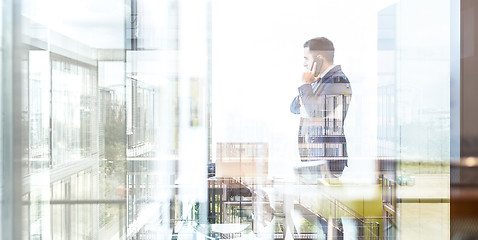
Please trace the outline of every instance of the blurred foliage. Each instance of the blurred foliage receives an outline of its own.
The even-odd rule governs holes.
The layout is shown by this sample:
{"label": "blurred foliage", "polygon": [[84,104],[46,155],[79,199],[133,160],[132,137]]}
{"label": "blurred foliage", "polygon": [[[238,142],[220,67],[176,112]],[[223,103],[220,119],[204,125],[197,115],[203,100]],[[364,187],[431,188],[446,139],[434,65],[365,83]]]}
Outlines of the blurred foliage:
{"label": "blurred foliage", "polygon": [[[126,177],[126,127],[125,116],[121,116],[118,118],[112,117],[107,119],[104,124],[104,139],[105,151],[104,160],[101,166],[102,166],[103,176],[101,190],[103,193],[103,197],[107,199],[113,199],[118,197],[117,189],[122,186],[124,189]],[[121,219],[121,208],[125,206],[114,204],[105,204],[104,209],[103,224],[106,225],[113,222],[116,219]],[[114,111],[113,107],[110,111]]]}

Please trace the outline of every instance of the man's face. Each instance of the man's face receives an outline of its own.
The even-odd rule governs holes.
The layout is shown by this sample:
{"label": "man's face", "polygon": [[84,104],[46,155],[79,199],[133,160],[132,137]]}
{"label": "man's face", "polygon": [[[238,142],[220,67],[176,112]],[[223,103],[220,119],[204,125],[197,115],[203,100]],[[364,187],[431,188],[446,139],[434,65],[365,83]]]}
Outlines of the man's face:
{"label": "man's face", "polygon": [[313,62],[314,57],[312,53],[311,53],[309,48],[307,47],[305,47],[304,50],[304,66],[307,70],[311,70],[311,69]]}

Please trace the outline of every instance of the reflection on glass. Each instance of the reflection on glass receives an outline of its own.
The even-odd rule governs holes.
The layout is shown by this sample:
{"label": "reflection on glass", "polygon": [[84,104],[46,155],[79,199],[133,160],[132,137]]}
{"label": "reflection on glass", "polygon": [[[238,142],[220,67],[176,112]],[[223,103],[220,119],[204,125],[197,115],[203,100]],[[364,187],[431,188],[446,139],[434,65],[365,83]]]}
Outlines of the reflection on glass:
{"label": "reflection on glass", "polygon": [[[13,20],[21,33],[21,79],[25,82],[19,91],[26,106],[16,106],[26,138],[13,143],[26,156],[19,165],[26,170],[20,183],[14,182],[22,199],[21,229],[24,239],[404,239],[425,239],[422,232],[413,231],[417,227],[437,239],[449,237],[449,121],[448,36],[438,27],[449,23],[447,2],[417,3],[410,0],[391,1],[293,2],[262,1],[251,8],[250,4],[231,1],[143,1],[46,1],[24,0],[18,6],[19,16]],[[418,11],[431,5],[437,8],[424,23]],[[332,21],[336,16],[338,8],[351,21]],[[303,46],[303,40],[316,35],[328,36],[310,40]],[[304,72],[301,65],[302,49],[305,57]],[[315,40],[328,43],[316,48]]]}
{"label": "reflection on glass", "polygon": [[46,51],[37,51],[29,51],[29,58],[30,62],[29,69],[29,94],[31,97],[29,102],[30,110],[29,108],[30,136],[30,144],[29,149],[30,153],[29,166],[29,171],[34,172],[38,169],[42,169],[49,168],[50,164],[50,158],[51,154],[50,150],[50,104],[51,98],[50,91],[51,87],[50,76],[50,62],[49,53]]}

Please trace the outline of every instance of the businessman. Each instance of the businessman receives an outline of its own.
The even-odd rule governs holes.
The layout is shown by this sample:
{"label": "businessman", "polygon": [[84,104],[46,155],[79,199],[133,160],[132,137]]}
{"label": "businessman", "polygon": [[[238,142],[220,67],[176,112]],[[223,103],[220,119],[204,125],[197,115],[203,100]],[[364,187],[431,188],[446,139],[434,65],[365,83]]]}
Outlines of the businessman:
{"label": "businessman", "polygon": [[330,40],[324,37],[319,37],[308,40],[304,44],[304,67],[306,68],[302,76],[302,84],[298,89],[298,94],[293,100],[290,106],[290,111],[294,114],[300,114],[300,124],[298,134],[298,144],[300,157],[302,162],[320,162],[320,168],[316,171],[320,177],[331,178],[336,178],[340,176],[347,165],[347,149],[346,140],[344,132],[344,121],[346,117],[352,94],[352,90],[349,80],[342,71],[341,66],[334,64],[334,45]]}

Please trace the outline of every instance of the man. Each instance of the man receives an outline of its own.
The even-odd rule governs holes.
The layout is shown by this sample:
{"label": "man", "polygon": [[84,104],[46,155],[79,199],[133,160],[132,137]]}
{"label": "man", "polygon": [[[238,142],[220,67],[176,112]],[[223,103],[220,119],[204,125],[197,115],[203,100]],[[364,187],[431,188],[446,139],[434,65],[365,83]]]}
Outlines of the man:
{"label": "man", "polygon": [[[302,162],[306,162],[317,161],[320,169],[318,171],[320,176],[324,177],[333,178],[339,177],[347,163],[347,155],[346,142],[343,125],[351,99],[352,91],[349,80],[341,70],[341,65],[334,65],[334,47],[332,42],[328,39],[323,37],[309,39],[304,45],[304,65],[307,69],[303,73],[302,80],[303,84],[298,88],[299,94],[295,97],[290,106],[290,111],[301,116],[298,136],[299,152]],[[317,76],[314,75],[318,72]]]}

